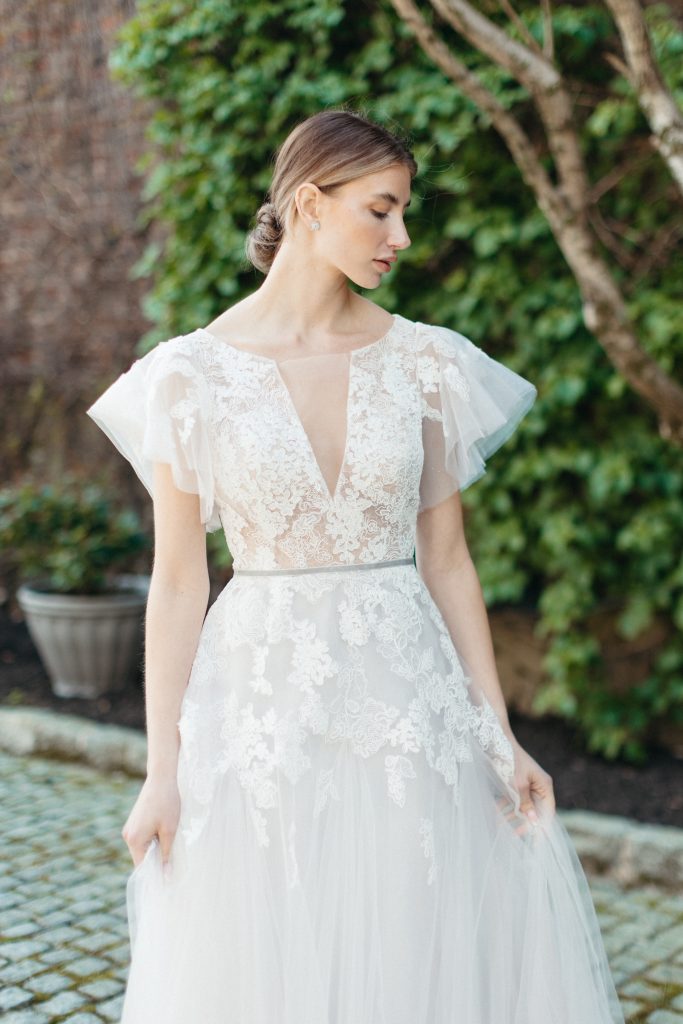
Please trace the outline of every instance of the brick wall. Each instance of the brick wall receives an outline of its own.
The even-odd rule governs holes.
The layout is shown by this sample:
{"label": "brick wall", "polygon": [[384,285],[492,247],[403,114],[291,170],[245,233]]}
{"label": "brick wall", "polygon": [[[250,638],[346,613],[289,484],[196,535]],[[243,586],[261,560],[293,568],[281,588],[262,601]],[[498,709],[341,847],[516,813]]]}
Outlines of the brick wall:
{"label": "brick wall", "polygon": [[83,412],[101,388],[133,359],[135,342],[149,326],[141,311],[141,298],[149,282],[129,280],[130,271],[151,235],[136,226],[142,181],[134,168],[143,147],[148,108],[111,80],[106,61],[117,29],[135,13],[135,0],[21,0],[0,0],[0,79],[2,102],[0,109],[0,280],[0,469],[3,482],[31,470],[50,480],[66,469],[96,469],[105,453],[120,480],[130,479],[112,447]]}

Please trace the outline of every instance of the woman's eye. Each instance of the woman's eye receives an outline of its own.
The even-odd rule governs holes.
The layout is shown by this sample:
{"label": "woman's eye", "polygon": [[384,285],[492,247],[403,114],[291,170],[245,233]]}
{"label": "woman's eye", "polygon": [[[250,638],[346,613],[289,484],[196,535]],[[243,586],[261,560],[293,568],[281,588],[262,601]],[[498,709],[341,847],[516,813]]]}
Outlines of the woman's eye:
{"label": "woman's eye", "polygon": [[387,213],[383,213],[379,212],[373,210],[372,212],[374,216],[378,218],[379,219],[383,219],[387,217],[388,215]]}

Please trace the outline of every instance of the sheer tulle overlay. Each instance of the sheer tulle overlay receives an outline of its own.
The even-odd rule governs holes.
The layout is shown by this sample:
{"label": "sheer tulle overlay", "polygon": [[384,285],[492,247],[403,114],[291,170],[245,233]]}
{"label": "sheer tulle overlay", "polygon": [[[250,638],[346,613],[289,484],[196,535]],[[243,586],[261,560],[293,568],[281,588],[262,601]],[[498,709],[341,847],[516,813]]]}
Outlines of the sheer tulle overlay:
{"label": "sheer tulle overlay", "polygon": [[[199,494],[201,518],[209,530],[218,516],[235,560],[235,574],[208,612],[181,707],[178,776],[182,814],[165,877],[157,839],[127,881],[127,904],[132,956],[121,1024],[507,1024],[624,1024],[586,879],[571,842],[557,815],[538,802],[536,825],[522,815],[513,781],[513,751],[478,681],[468,675],[438,608],[412,561],[417,514],[482,475],[485,458],[509,436],[535,398],[535,387],[452,331],[397,318],[387,336],[359,350],[277,362],[227,345],[203,329],[166,343],[132,366],[89,411],[151,488],[150,467],[156,457],[173,464],[176,481]],[[126,410],[135,394],[138,413]]]}

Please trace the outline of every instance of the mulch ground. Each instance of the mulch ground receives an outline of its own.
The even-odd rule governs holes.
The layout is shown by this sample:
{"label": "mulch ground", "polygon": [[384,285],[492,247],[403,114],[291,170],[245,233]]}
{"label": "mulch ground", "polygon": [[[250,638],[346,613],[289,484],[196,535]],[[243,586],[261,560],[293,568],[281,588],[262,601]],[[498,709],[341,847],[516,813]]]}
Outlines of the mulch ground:
{"label": "mulch ground", "polygon": [[[643,822],[683,827],[683,761],[662,748],[653,745],[649,749],[647,763],[638,767],[619,760],[611,761],[586,751],[583,741],[575,728],[558,718],[547,716],[541,719],[532,719],[511,711],[510,720],[514,733],[522,745],[552,777],[558,806],[565,809],[583,809],[624,816]],[[122,692],[95,699],[65,698],[55,696],[23,622],[15,621],[0,607],[0,704],[42,707],[99,721],[144,730],[144,699],[141,678]]]}

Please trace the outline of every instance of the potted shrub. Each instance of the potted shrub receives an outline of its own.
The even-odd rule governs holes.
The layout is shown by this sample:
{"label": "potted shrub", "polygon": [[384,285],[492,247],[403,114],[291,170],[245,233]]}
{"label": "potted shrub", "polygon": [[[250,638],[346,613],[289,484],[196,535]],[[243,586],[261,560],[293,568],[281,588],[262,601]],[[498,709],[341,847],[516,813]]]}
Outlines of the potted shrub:
{"label": "potted shrub", "polygon": [[0,490],[0,564],[10,581],[30,633],[49,676],[55,694],[65,697],[97,697],[106,692],[122,689],[135,675],[142,646],[142,632],[148,585],[146,576],[116,575],[114,570],[129,562],[149,543],[136,514],[130,509],[116,509],[105,492],[96,485],[68,481],[58,486],[27,483]]}

